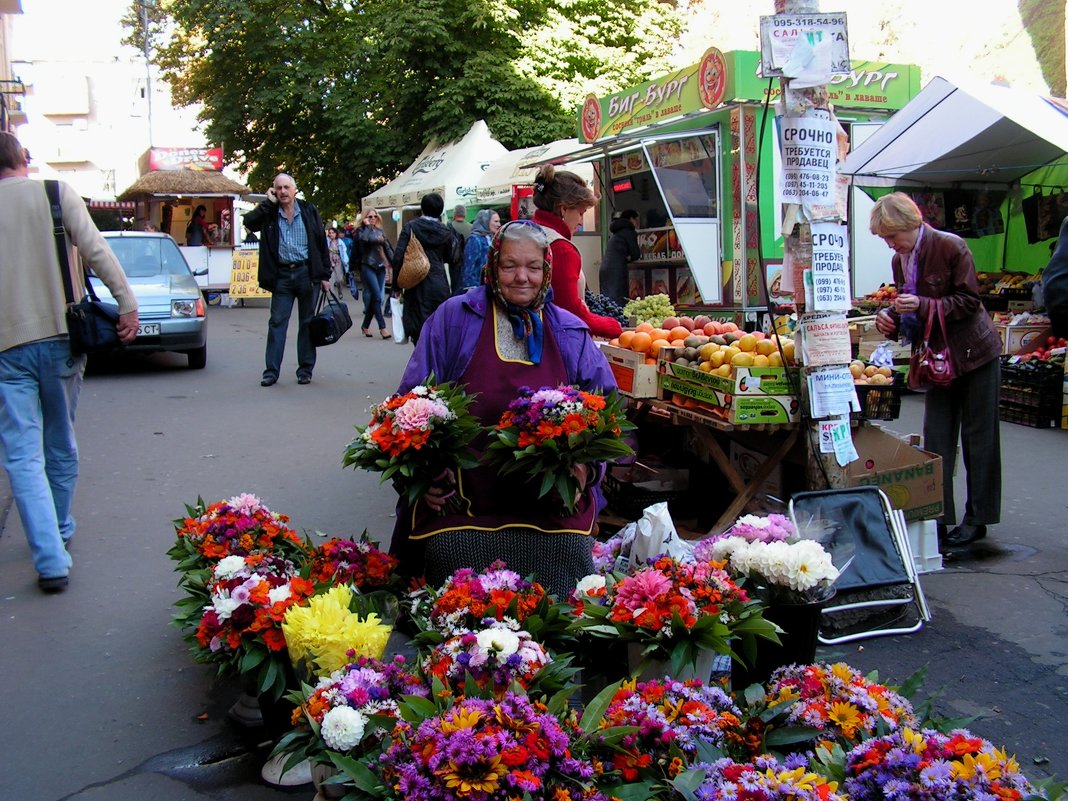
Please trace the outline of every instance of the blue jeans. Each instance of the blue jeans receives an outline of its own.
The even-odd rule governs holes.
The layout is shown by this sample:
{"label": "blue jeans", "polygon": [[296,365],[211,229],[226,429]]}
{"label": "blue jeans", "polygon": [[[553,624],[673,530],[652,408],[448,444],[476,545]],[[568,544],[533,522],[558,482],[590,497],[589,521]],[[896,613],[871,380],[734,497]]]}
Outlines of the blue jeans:
{"label": "blue jeans", "polygon": [[295,300],[298,306],[297,356],[298,360],[297,376],[311,377],[316,362],[316,352],[311,340],[308,325],[314,314],[314,309],[318,294],[318,284],[313,284],[310,279],[309,268],[305,266],[292,270],[279,270],[277,281],[271,297],[269,328],[266,346],[264,378],[278,378],[284,354],[287,332]]}
{"label": "blue jeans", "polygon": [[361,268],[361,277],[364,288],[365,311],[362,326],[366,330],[369,326],[373,316],[376,320],[379,329],[385,329],[385,322],[383,316],[385,284],[385,269],[380,271],[364,265]]}
{"label": "blue jeans", "polygon": [[37,573],[48,578],[68,575],[72,562],[64,544],[74,534],[75,524],[71,509],[78,472],[78,454],[74,428],[75,413],[86,361],[84,356],[72,356],[67,339],[55,339],[28,343],[0,352],[0,455],[7,473]]}

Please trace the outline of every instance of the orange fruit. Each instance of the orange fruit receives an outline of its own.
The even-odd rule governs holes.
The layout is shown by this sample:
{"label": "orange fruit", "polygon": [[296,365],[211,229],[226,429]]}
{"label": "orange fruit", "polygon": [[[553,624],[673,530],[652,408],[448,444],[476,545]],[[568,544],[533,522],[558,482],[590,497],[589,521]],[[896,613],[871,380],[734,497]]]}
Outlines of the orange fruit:
{"label": "orange fruit", "polygon": [[620,342],[618,338],[614,338],[609,341],[609,345],[612,346],[618,347]]}
{"label": "orange fruit", "polygon": [[690,330],[682,326],[676,326],[669,331],[670,339],[674,340],[677,339],[684,339],[690,335]]}
{"label": "orange fruit", "polygon": [[685,339],[673,339],[670,343],[672,346],[677,348],[685,346]]}
{"label": "orange fruit", "polygon": [[757,340],[756,337],[751,334],[744,334],[738,341],[737,345],[743,352],[752,353],[756,351]]}
{"label": "orange fruit", "polygon": [[651,365],[655,365],[657,364],[657,360],[655,358],[651,358],[647,357],[644,361],[644,364]]}
{"label": "orange fruit", "polygon": [[654,340],[659,339],[671,340],[673,337],[669,336],[669,331],[665,329],[661,328],[655,328],[649,332]]}
{"label": "orange fruit", "polygon": [[638,324],[635,328],[635,332],[646,333],[651,332],[654,328],[651,323],[646,322]]}
{"label": "orange fruit", "polygon": [[648,355],[653,358],[657,358],[662,347],[670,347],[671,345],[669,340],[662,338],[652,340],[652,341],[647,351]]}
{"label": "orange fruit", "polygon": [[642,353],[647,352],[653,340],[649,333],[642,331],[636,331],[630,341],[629,346],[631,350]]}
{"label": "orange fruit", "polygon": [[631,341],[635,334],[635,332],[630,330],[624,330],[618,338],[619,346],[623,348],[630,348]]}

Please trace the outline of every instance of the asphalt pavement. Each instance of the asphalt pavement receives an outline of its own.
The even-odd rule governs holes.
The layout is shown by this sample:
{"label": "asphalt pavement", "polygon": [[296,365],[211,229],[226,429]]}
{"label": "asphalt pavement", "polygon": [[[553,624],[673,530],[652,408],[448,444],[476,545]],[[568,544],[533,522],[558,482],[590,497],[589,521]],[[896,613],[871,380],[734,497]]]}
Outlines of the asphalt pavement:
{"label": "asphalt pavement", "polygon": [[[366,529],[376,538],[388,540],[395,494],[372,476],[340,468],[341,453],[370,404],[395,389],[411,348],[361,335],[357,324],[339,343],[321,350],[311,386],[297,385],[293,330],[279,384],[260,388],[267,310],[262,306],[211,309],[208,366],[199,372],[185,369],[185,357],[167,354],[108,359],[90,367],[78,410],[81,475],[74,509],[78,521],[71,586],[66,593],[48,597],[39,593],[20,522],[12,507],[5,477],[0,476],[0,670],[6,693],[5,724],[0,731],[0,799],[44,801],[148,798],[235,801],[313,796],[309,787],[286,792],[260,784],[261,737],[236,727],[226,716],[237,686],[214,682],[210,668],[193,663],[170,619],[176,576],[165,552],[173,541],[172,521],[199,495],[208,502],[250,491],[314,536],[354,535]],[[1062,721],[1068,718],[1068,555],[1063,457],[1068,432],[1002,424],[1004,483],[1003,521],[985,541],[922,580],[935,619],[919,633],[819,649],[819,659],[841,659],[895,684],[925,665],[930,674],[923,694],[936,694],[935,707],[942,715],[973,718],[972,729],[1017,754],[1027,775],[1068,777],[1068,751]],[[920,431],[922,398],[904,399],[902,419],[887,425],[901,432]]]}

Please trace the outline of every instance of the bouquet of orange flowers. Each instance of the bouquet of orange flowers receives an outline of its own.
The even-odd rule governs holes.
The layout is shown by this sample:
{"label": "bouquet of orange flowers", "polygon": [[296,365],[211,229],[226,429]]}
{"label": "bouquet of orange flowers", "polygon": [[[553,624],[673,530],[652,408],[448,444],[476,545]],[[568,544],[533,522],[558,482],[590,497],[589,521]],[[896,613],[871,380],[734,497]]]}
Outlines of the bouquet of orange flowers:
{"label": "bouquet of orange flowers", "polygon": [[525,471],[530,477],[540,479],[539,497],[543,497],[555,488],[568,512],[573,512],[582,487],[574,473],[576,465],[590,465],[632,454],[632,450],[621,436],[635,427],[625,417],[619,397],[616,393],[605,395],[582,391],[572,386],[563,385],[556,388],[545,387],[535,390],[521,386],[518,398],[511,402],[491,434],[492,440],[486,454],[499,465],[502,474]]}
{"label": "bouquet of orange flowers", "polygon": [[431,374],[425,384],[414,387],[408,392],[393,395],[371,408],[372,418],[368,425],[356,428],[358,435],[344,451],[343,465],[382,473],[382,481],[393,479],[412,505],[422,497],[447,469],[475,467],[479,463],[467,448],[480,431],[479,423],[469,410],[473,398],[460,388],[446,382],[435,384]]}

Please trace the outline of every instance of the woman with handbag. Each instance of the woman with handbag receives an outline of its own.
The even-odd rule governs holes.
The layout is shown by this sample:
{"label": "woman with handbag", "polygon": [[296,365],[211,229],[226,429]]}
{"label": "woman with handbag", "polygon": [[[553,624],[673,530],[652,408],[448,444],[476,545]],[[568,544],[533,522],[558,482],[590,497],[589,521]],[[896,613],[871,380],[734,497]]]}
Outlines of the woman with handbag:
{"label": "woman with handbag", "polygon": [[[910,368],[910,387],[925,390],[924,447],[943,458],[943,518],[938,524],[940,544],[950,548],[961,548],[987,536],[987,526],[999,523],[1001,502],[1001,462],[998,412],[1001,340],[979,298],[975,266],[971,253],[962,239],[923,223],[920,210],[907,194],[897,192],[878,199],[870,215],[870,231],[882,238],[895,253],[892,260],[893,278],[900,290],[892,308],[878,312],[875,326],[885,336],[912,343],[914,356]],[[953,487],[958,440],[961,444],[966,475],[966,503],[963,518],[957,526]]]}
{"label": "woman with handbag", "polygon": [[373,316],[378,325],[382,339],[390,339],[391,335],[386,328],[383,313],[385,297],[386,270],[394,255],[394,249],[381,228],[381,218],[376,209],[370,208],[365,211],[360,224],[353,236],[351,255],[349,261],[349,269],[353,272],[359,270],[364,292],[365,311],[361,329],[365,337],[371,337],[370,324]]}
{"label": "woman with handbag", "polygon": [[[451,294],[448,274],[445,264],[455,257],[454,252],[455,239],[452,232],[441,221],[445,200],[437,193],[429,193],[420,199],[421,216],[405,224],[402,230],[392,259],[395,286],[403,290],[403,322],[405,333],[415,345],[425,321]],[[413,238],[417,244],[410,247]]]}

